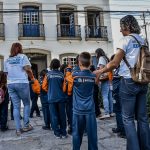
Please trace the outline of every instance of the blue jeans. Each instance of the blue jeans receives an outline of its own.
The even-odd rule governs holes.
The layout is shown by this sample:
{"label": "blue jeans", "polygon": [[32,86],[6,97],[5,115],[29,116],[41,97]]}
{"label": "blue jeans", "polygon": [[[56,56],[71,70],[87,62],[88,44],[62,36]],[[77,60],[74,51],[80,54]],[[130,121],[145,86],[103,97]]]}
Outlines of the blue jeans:
{"label": "blue jeans", "polygon": [[29,84],[27,83],[15,83],[13,84],[9,84],[8,87],[9,96],[10,96],[14,107],[13,111],[14,121],[15,119],[16,129],[17,131],[21,129],[22,128],[21,125],[20,118],[20,114],[21,100],[23,101],[24,109],[24,118],[23,116],[24,122],[24,127],[28,127],[29,123],[30,106],[30,93]]}
{"label": "blue jeans", "polygon": [[112,95],[112,91],[110,90],[109,81],[102,81],[101,84],[101,91],[103,102],[105,114],[109,114],[113,113],[113,102]]}
{"label": "blue jeans", "polygon": [[66,116],[65,107],[65,103],[61,102],[57,102],[53,103],[50,103],[49,106],[51,119],[52,127],[54,131],[54,134],[57,136],[62,136],[60,135],[65,136],[67,135],[66,128]]}
{"label": "blue jeans", "polygon": [[85,131],[86,130],[88,138],[88,150],[98,150],[97,135],[97,126],[96,117],[95,113],[90,113],[92,114],[81,115],[73,114],[73,134],[72,132],[73,140],[73,150],[80,150],[80,145],[81,147],[83,135]]}
{"label": "blue jeans", "polygon": [[[125,129],[127,140],[127,150],[150,150],[150,132],[147,114],[146,105],[147,102],[146,97],[148,86],[146,85],[136,83],[131,79],[122,79],[121,82],[120,91],[121,97],[122,111],[123,121]],[[134,119],[136,118],[137,122],[137,132],[136,129]]]}
{"label": "blue jeans", "polygon": [[116,117],[117,129],[124,134],[125,134],[125,133],[122,117],[121,102],[120,93],[119,95],[120,91],[120,82],[121,78],[115,78],[114,76],[113,83],[113,92],[112,90],[113,97],[115,101],[114,105],[113,109],[114,107],[114,112],[116,115]]}

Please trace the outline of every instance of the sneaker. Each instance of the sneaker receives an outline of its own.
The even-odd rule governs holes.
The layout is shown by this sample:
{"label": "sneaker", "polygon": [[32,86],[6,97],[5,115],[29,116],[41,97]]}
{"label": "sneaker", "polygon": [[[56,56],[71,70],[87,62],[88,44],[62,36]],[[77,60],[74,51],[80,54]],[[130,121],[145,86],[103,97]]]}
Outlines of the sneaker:
{"label": "sneaker", "polygon": [[16,129],[16,134],[17,136],[21,136],[21,135],[23,131],[22,129],[21,129],[17,131]]}
{"label": "sneaker", "polygon": [[53,135],[57,138],[55,139],[61,139],[61,135],[55,135],[55,134]]}
{"label": "sneaker", "polygon": [[61,137],[63,138],[61,139],[65,139],[69,136],[66,135]]}
{"label": "sneaker", "polygon": [[108,114],[106,114],[101,117],[99,117],[100,120],[108,118],[110,118],[110,115]]}
{"label": "sneaker", "polygon": [[114,133],[118,133],[121,132],[120,129],[116,128],[112,128],[112,132]]}
{"label": "sneaker", "polygon": [[45,130],[50,130],[52,129],[48,126],[42,126],[42,129]]}
{"label": "sneaker", "polygon": [[40,114],[36,114],[36,117],[41,117],[41,115]]}
{"label": "sneaker", "polygon": [[4,127],[1,127],[1,131],[4,132],[8,130],[8,126]]}
{"label": "sneaker", "polygon": [[23,130],[23,132],[27,132],[33,130],[33,128],[29,123],[28,127],[24,127]]}
{"label": "sneaker", "polygon": [[111,113],[110,116],[110,117],[114,117],[115,115],[115,113]]}
{"label": "sneaker", "polygon": [[100,115],[96,115],[96,118],[98,118],[102,117],[102,114],[98,114]]}
{"label": "sneaker", "polygon": [[117,137],[124,138],[126,139],[126,137],[125,133],[119,132],[121,133],[116,134],[119,136]]}

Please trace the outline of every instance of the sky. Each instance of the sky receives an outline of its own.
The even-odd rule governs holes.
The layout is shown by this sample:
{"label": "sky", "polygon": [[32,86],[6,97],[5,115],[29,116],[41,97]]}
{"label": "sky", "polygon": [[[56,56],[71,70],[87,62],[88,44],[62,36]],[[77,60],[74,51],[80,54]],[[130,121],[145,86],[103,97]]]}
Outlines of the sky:
{"label": "sky", "polygon": [[[150,12],[150,0],[109,0],[110,4],[110,10],[125,11],[145,11],[149,10]],[[118,14],[112,13],[114,14],[111,14],[112,33],[112,36],[114,44],[114,51],[116,50],[116,46],[119,41],[119,40],[122,36],[122,34],[120,32],[120,26],[119,22],[122,17],[128,14]],[[146,19],[147,25],[148,23],[149,23],[149,25],[148,25],[147,26],[147,29],[149,44],[150,42],[150,13],[147,13],[146,15]],[[140,25],[143,25],[143,21],[140,16],[141,16],[141,13],[135,13],[131,15],[134,15],[136,17]],[[142,31],[142,36],[145,37],[145,32],[143,28]]]}

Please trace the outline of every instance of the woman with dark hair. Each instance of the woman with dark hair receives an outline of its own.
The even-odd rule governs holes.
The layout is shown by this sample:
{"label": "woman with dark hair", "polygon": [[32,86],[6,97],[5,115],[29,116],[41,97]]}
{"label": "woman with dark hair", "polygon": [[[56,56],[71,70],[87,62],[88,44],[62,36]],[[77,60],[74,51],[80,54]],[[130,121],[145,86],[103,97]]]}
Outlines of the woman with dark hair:
{"label": "woman with dark hair", "polygon": [[[112,116],[113,116],[113,105],[112,92],[110,88],[111,81],[109,81],[109,78],[105,78],[107,79],[101,80],[101,91],[103,102],[105,114],[99,118],[102,119],[108,118]],[[99,48],[97,49],[96,49],[95,53],[98,60],[97,69],[101,69],[105,67],[109,61],[109,60],[104,51],[102,50],[104,49]],[[108,73],[102,75],[108,77],[107,74]]]}
{"label": "woman with dark hair", "polygon": [[6,77],[7,78],[5,73],[2,71],[0,71],[0,82],[1,94],[1,98],[3,98],[3,102],[0,103],[0,127],[1,131],[6,131],[8,129],[7,122],[8,114],[8,110],[9,96],[7,86],[7,81]]}
{"label": "woman with dark hair", "polygon": [[[117,52],[115,55],[114,59],[108,63],[105,67],[95,72],[99,77],[102,74],[112,70],[116,68],[120,65],[119,75],[121,76],[120,87],[121,102],[122,110],[122,114],[125,131],[127,139],[127,150],[150,150],[150,130],[148,120],[147,112],[146,108],[147,100],[146,96],[148,88],[148,84],[142,84],[135,82],[132,78],[130,71],[128,67],[124,61],[122,61],[125,56],[132,69],[137,63],[137,62],[140,52],[140,46],[137,41],[137,40],[142,44],[144,44],[144,39],[139,35],[140,33],[140,28],[138,23],[136,19],[131,15],[127,15],[120,20],[120,26],[123,37],[120,41],[117,47]],[[136,128],[135,121],[135,117],[136,115],[137,125],[137,131]]]}
{"label": "woman with dark hair", "polygon": [[[30,93],[28,77],[33,81],[35,80],[31,69],[31,65],[26,55],[23,54],[22,45],[19,43],[13,43],[11,49],[10,53],[10,57],[5,61],[4,68],[4,72],[8,73],[7,74],[7,79],[8,91],[14,106],[13,114],[16,126],[16,133],[18,136],[20,135],[23,130],[24,132],[32,130],[33,128],[29,123],[30,105]],[[24,109],[24,116],[23,118],[24,122],[24,126],[22,130],[22,128],[20,120],[20,114],[21,100],[23,101]]]}

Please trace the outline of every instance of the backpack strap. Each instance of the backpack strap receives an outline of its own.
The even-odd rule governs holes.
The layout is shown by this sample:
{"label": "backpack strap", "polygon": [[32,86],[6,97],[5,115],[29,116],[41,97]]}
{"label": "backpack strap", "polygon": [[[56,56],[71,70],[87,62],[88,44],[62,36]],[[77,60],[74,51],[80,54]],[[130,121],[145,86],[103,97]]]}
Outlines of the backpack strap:
{"label": "backpack strap", "polygon": [[125,56],[124,55],[123,59],[129,69],[131,69],[131,67]]}

